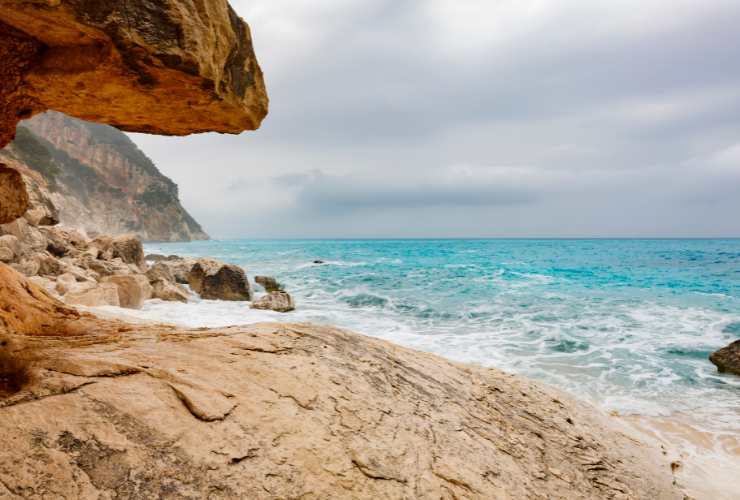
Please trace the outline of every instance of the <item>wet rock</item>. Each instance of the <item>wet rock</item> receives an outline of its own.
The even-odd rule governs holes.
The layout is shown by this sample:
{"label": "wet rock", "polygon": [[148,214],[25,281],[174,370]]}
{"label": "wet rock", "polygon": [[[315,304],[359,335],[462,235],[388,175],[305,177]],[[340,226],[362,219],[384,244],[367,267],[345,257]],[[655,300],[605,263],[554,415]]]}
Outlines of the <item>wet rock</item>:
{"label": "wet rock", "polygon": [[209,259],[199,259],[193,266],[188,276],[188,282],[192,290],[199,294],[203,299],[238,301],[246,301],[251,300],[252,296],[251,288],[244,270],[238,266]]}
{"label": "wet rock", "polygon": [[143,306],[144,302],[152,297],[152,288],[147,277],[142,274],[133,274],[129,275],[114,275],[103,278],[102,282],[115,284],[118,289],[119,302],[121,307],[135,309],[139,309]]}
{"label": "wet rock", "polygon": [[709,358],[712,363],[717,367],[719,372],[725,373],[731,373],[736,375],[740,375],[740,340],[737,340],[727,346],[712,353]]}
{"label": "wet rock", "polygon": [[282,286],[274,277],[266,276],[255,276],[254,281],[265,289],[266,292],[270,292],[282,290]]}
{"label": "wet rock", "polygon": [[292,298],[286,291],[273,291],[253,302],[251,306],[253,309],[272,310],[278,312],[289,312],[295,309],[294,303]]}

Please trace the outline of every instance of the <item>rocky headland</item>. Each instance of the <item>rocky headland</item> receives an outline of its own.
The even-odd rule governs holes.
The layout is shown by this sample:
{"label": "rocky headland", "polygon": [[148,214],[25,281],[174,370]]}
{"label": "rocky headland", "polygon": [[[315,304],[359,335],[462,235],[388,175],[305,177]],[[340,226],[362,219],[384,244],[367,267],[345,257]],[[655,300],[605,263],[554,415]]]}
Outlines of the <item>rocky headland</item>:
{"label": "rocky headland", "polygon": [[56,210],[52,215],[65,227],[78,229],[88,236],[134,234],[143,240],[168,241],[186,241],[207,239],[208,235],[179,202],[178,186],[159,171],[155,165],[125,134],[110,126],[90,123],[68,117],[61,113],[49,111],[24,121],[18,126],[15,140],[0,152],[0,161],[22,172],[28,190],[52,202]]}
{"label": "rocky headland", "polygon": [[[444,498],[683,499],[668,459],[657,446],[630,437],[616,420],[543,385],[493,369],[463,365],[342,330],[303,324],[270,324],[191,330],[168,325],[132,323],[91,315],[72,306],[74,300],[104,301],[134,308],[158,288],[178,298],[183,281],[200,294],[233,300],[254,299],[245,271],[226,264],[177,258],[146,259],[137,237],[102,235],[92,239],[54,224],[58,218],[41,193],[27,189],[19,170],[1,167],[0,222],[3,226],[0,278],[0,498]],[[223,0],[192,2],[187,0],[90,2],[78,0],[0,0],[0,147],[12,140],[18,121],[48,109],[127,130],[176,135],[211,130],[234,133],[258,127],[267,110],[267,98],[247,26]],[[286,305],[285,292],[268,280],[260,280],[275,304]]]}

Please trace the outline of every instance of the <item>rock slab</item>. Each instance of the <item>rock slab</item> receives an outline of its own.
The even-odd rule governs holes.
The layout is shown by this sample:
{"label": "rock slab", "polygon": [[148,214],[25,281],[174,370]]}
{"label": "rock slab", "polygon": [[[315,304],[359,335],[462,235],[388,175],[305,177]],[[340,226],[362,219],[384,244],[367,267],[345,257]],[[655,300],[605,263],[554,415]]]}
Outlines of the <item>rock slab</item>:
{"label": "rock slab", "polygon": [[492,369],[462,365],[341,330],[305,324],[264,324],[217,330],[178,330],[173,327],[137,325],[118,338],[91,334],[86,340],[53,338],[49,341],[14,336],[15,351],[33,345],[35,373],[20,391],[0,399],[0,498],[239,498],[262,499],[294,498],[595,499],[681,499],[666,459],[659,452],[623,435],[612,419],[539,384]]}

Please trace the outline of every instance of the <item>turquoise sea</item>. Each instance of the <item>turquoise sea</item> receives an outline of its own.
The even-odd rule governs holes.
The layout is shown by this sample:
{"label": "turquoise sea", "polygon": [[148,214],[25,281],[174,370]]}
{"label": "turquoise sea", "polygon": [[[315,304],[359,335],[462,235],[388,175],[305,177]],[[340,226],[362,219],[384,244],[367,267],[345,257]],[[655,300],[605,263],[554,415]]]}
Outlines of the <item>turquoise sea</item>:
{"label": "turquoise sea", "polygon": [[284,315],[249,310],[245,304],[198,300],[186,305],[151,301],[139,315],[194,326],[218,326],[266,320],[309,321],[340,326],[461,361],[493,366],[543,380],[608,409],[627,414],[655,415],[688,414],[706,421],[718,430],[740,430],[740,377],[718,374],[707,355],[740,336],[740,240],[493,240],[251,240],[148,244],[146,252],[210,257],[242,265],[251,277],[257,274],[275,275],[296,299],[298,311]]}

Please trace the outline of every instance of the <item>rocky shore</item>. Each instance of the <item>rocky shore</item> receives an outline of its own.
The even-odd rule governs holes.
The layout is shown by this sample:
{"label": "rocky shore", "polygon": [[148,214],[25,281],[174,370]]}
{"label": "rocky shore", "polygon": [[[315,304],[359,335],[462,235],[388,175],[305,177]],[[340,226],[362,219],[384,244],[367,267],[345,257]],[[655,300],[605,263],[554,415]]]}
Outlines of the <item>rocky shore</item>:
{"label": "rocky shore", "polygon": [[[53,224],[57,219],[52,208],[35,202],[17,170],[0,166],[0,222],[2,226],[0,276],[0,498],[342,498],[681,499],[670,464],[659,448],[629,437],[613,419],[542,385],[492,369],[463,365],[349,332],[303,324],[267,324],[233,328],[188,330],[166,325],[134,324],[80,312],[73,304],[116,304],[136,308],[149,296],[183,301],[189,288],[205,297],[239,300],[254,299],[244,271],[227,264],[175,258],[149,265],[137,239],[128,236],[87,238]],[[130,131],[176,135],[208,131],[236,133],[257,128],[267,112],[267,96],[248,27],[225,1],[187,2],[183,0],[111,2],[0,0],[0,148],[13,140],[18,122],[49,109]],[[264,281],[269,303],[284,308],[292,305],[282,290]]]}
{"label": "rocky shore", "polygon": [[[153,298],[169,301],[187,302],[192,293],[205,299],[220,300],[252,301],[254,296],[250,282],[244,270],[237,266],[210,259],[194,259],[172,256],[147,263],[141,241],[134,235],[107,236],[102,235],[90,240],[77,230],[56,225],[56,209],[52,200],[40,195],[31,198],[26,214],[11,223],[0,225],[0,260],[29,278],[53,297],[69,305],[96,306],[117,306],[136,309],[142,307],[145,301]],[[277,289],[275,279],[262,276],[266,295],[253,302],[252,307],[287,312],[294,308],[293,300],[285,291]]]}
{"label": "rocky shore", "polygon": [[[25,363],[16,367],[16,378],[26,380],[21,388],[0,398],[0,497],[133,498],[578,498],[683,498],[673,481],[670,465],[655,447],[644,445],[624,434],[616,422],[552,389],[496,370],[456,364],[444,359],[338,329],[301,324],[265,324],[214,330],[185,330],[163,325],[134,325],[59,309],[60,328],[43,336],[3,335],[3,354]],[[11,270],[20,290],[43,293]],[[75,324],[86,330],[87,335],[67,335]]]}

